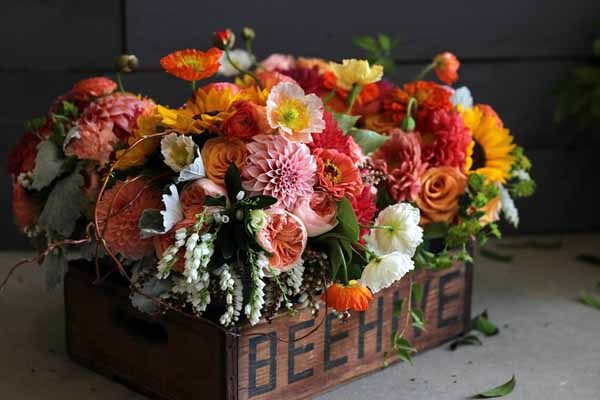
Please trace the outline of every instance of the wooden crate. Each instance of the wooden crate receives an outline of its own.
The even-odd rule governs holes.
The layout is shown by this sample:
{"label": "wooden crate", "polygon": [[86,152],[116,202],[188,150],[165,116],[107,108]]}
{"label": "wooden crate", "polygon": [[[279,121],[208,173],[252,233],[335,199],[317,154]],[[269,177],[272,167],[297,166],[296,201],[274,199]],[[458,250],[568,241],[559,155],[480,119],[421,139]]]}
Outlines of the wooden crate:
{"label": "wooden crate", "polygon": [[[68,352],[75,361],[152,397],[171,400],[180,399],[302,399],[333,388],[338,385],[384,367],[384,353],[388,353],[388,362],[396,361],[391,348],[391,336],[398,326],[402,326],[407,311],[405,305],[399,318],[393,316],[394,301],[408,295],[409,278],[375,295],[368,312],[354,314],[346,323],[323,311],[315,320],[307,309],[292,317],[284,314],[270,323],[261,323],[253,327],[242,326],[239,337],[227,335],[213,326],[172,313],[159,317],[150,317],[135,310],[129,304],[127,286],[111,283],[98,287],[91,285],[92,275],[80,266],[72,266],[65,280],[66,327]],[[421,307],[425,315],[425,331],[409,328],[407,337],[419,352],[437,346],[461,334],[470,324],[472,265],[457,264],[451,268],[437,272],[419,271],[411,274],[412,280],[423,284],[424,292]],[[312,329],[320,323],[320,328],[308,337],[298,340]]]}

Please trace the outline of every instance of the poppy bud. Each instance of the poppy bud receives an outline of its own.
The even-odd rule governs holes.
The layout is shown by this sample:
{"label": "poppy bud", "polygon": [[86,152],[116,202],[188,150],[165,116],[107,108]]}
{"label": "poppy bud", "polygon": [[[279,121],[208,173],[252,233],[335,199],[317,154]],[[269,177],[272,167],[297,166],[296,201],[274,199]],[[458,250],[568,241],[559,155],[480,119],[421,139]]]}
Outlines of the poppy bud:
{"label": "poppy bud", "polygon": [[245,41],[253,40],[256,37],[255,32],[252,28],[248,27],[244,27],[242,30],[242,36]]}
{"label": "poppy bud", "polygon": [[222,50],[229,49],[233,47],[235,42],[235,36],[233,32],[229,29],[224,30],[215,32],[213,35],[213,45],[218,48]]}
{"label": "poppy bud", "polygon": [[117,59],[117,70],[120,72],[132,72],[138,68],[139,64],[139,60],[135,55],[127,54],[121,54]]}

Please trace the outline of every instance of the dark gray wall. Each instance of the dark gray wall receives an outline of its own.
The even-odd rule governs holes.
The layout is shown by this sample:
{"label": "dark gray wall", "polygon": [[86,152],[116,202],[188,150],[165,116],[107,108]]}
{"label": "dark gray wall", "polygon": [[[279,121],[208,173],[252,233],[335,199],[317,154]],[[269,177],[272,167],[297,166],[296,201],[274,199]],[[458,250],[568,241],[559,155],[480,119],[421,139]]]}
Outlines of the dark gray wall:
{"label": "dark gray wall", "polygon": [[[596,149],[587,142],[578,141],[574,129],[555,126],[552,121],[552,88],[571,68],[589,59],[595,21],[600,20],[598,0],[540,1],[508,0],[493,2],[459,0],[426,2],[289,0],[257,1],[127,0],[121,1],[31,0],[5,1],[0,19],[0,87],[4,90],[0,113],[0,150],[4,158],[20,134],[23,121],[45,112],[50,101],[80,78],[94,74],[110,74],[115,56],[124,51],[132,52],[140,58],[143,70],[126,78],[126,88],[153,96],[159,102],[178,106],[189,93],[184,84],[161,73],[158,64],[160,57],[175,49],[187,47],[206,48],[212,31],[228,27],[237,31],[246,24],[257,30],[256,50],[260,58],[274,51],[329,58],[358,57],[362,54],[351,43],[352,35],[384,32],[403,40],[396,53],[401,65],[393,75],[399,82],[409,78],[438,51],[451,50],[462,60],[461,83],[469,86],[479,102],[493,104],[520,143],[526,147],[535,167],[533,173],[540,186],[534,198],[518,202],[522,213],[522,232],[580,231],[600,228],[600,215],[597,209],[597,160],[593,159]],[[0,248],[23,247],[25,242],[11,225],[9,178],[3,173],[0,182],[0,220],[6,228]]]}

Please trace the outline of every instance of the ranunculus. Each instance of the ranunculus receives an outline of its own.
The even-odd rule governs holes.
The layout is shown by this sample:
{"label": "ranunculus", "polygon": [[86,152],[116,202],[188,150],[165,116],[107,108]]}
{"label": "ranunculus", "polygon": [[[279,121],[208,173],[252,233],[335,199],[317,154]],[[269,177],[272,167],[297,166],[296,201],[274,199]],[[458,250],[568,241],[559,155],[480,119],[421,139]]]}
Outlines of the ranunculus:
{"label": "ranunculus", "polygon": [[270,253],[269,262],[270,267],[279,272],[283,272],[293,268],[300,259],[305,248],[307,240],[307,232],[305,227],[301,220],[292,213],[279,209],[275,209],[266,211],[268,220],[264,228],[257,232],[256,237],[257,242],[266,252]]}
{"label": "ranunculus", "polygon": [[374,131],[384,135],[391,131],[394,128],[398,126],[398,123],[394,121],[388,113],[379,113],[377,114],[368,115],[363,118],[363,124],[366,129]]}
{"label": "ranunculus", "polygon": [[360,280],[362,284],[370,288],[373,293],[375,293],[390,286],[394,283],[402,278],[405,274],[414,269],[414,262],[410,256],[401,252],[392,252],[392,253],[373,259],[363,270]]}
{"label": "ranunculus", "polygon": [[414,201],[421,188],[420,179],[427,167],[426,163],[422,162],[421,141],[419,134],[413,132],[407,133],[395,128],[390,131],[391,137],[371,156],[375,160],[380,160],[385,161],[388,172],[386,181],[387,189],[392,198],[397,202],[406,201]]}
{"label": "ranunculus", "polygon": [[266,116],[266,108],[249,101],[242,101],[234,105],[234,113],[222,123],[222,129],[223,135],[229,139],[250,140],[253,136],[265,133],[271,132]]}
{"label": "ranunculus", "polygon": [[35,160],[37,153],[37,145],[41,142],[40,138],[32,133],[27,133],[22,136],[14,149],[8,156],[7,167],[9,174],[16,176],[23,172],[30,172],[35,166]]}
{"label": "ranunculus", "polygon": [[207,177],[217,184],[223,186],[224,184],[224,178],[227,170],[232,163],[237,165],[238,168],[241,168],[245,161],[248,153],[244,142],[237,140],[230,141],[222,137],[218,137],[207,140],[202,149],[201,154]]}
{"label": "ranunculus", "polygon": [[467,182],[466,176],[456,168],[450,167],[437,167],[427,170],[421,179],[422,183],[422,189],[416,200],[417,205],[421,211],[421,224],[427,224],[433,222],[448,222],[453,220],[457,214],[459,209],[459,197],[464,193]]}
{"label": "ranunculus", "polygon": [[336,150],[319,148],[315,150],[313,154],[317,161],[317,178],[319,187],[330,194],[335,198],[339,200],[346,196],[351,198],[359,195],[362,191],[363,186],[359,169],[353,163],[350,157]]}
{"label": "ranunculus", "polygon": [[29,194],[21,185],[14,181],[12,196],[12,209],[15,220],[20,229],[24,230],[36,224],[42,209],[42,204],[31,196]]}
{"label": "ranunculus", "polygon": [[416,249],[423,241],[423,230],[419,225],[419,210],[408,203],[399,203],[389,206],[381,211],[375,220],[374,227],[369,235],[365,239],[366,243],[374,251],[376,255],[381,256],[395,252],[399,252],[407,255],[411,257],[414,256]]}
{"label": "ranunculus", "polygon": [[337,204],[333,198],[328,194],[324,192],[314,192],[309,200],[305,198],[300,201],[294,210],[293,213],[301,219],[305,226],[309,237],[318,236],[333,229],[337,224],[336,214],[337,208]]}
{"label": "ranunculus", "polygon": [[213,197],[218,198],[226,195],[225,189],[206,178],[202,178],[187,184],[182,190],[180,195],[180,199],[185,219],[196,219],[196,215],[202,212],[205,208],[206,197]]}

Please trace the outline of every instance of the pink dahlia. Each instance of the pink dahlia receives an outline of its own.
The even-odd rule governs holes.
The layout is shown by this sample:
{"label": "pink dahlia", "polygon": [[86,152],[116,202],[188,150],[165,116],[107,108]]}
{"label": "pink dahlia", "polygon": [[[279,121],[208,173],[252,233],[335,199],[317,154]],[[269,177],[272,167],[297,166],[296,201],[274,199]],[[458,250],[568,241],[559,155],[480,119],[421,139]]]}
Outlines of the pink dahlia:
{"label": "pink dahlia", "polygon": [[465,163],[467,148],[471,140],[470,133],[459,113],[453,110],[437,109],[426,114],[417,127],[417,129],[421,134],[423,145],[422,149],[423,161],[427,162],[430,167],[449,166],[463,169]]}
{"label": "pink dahlia", "polygon": [[297,200],[311,196],[315,182],[316,162],[306,145],[298,142],[292,142],[279,135],[257,135],[247,146],[249,156],[243,169],[244,189],[254,194],[262,194],[271,196],[277,199],[282,206],[290,210],[294,208]]}
{"label": "pink dahlia", "polygon": [[128,183],[119,181],[110,189],[105,192],[97,206],[99,229],[111,250],[129,259],[140,259],[152,253],[153,249],[152,239],[142,239],[138,223],[143,211],[147,209],[158,209],[162,208],[161,191],[149,184],[146,180],[141,179]]}
{"label": "pink dahlia", "polygon": [[421,140],[418,134],[413,132],[406,133],[399,129],[395,128],[390,131],[391,137],[378,150],[373,153],[372,158],[376,161],[384,161],[387,169],[386,180],[387,189],[392,198],[397,202],[415,200],[421,188],[420,178],[426,169],[428,165],[422,161]]}
{"label": "pink dahlia", "polygon": [[142,113],[154,107],[154,103],[150,100],[145,99],[141,99],[130,93],[113,93],[113,94],[99,98],[90,104],[84,111],[81,116],[81,120],[98,124],[103,129],[109,128],[119,139],[124,140],[132,133],[136,125],[137,119]]}
{"label": "pink dahlia", "polygon": [[332,114],[328,112],[323,112],[323,118],[325,122],[325,129],[320,133],[312,133],[312,142],[308,144],[312,152],[319,148],[336,150],[349,156],[354,163],[364,161],[364,155],[360,147],[359,147],[351,136],[345,135],[339,127]]}

